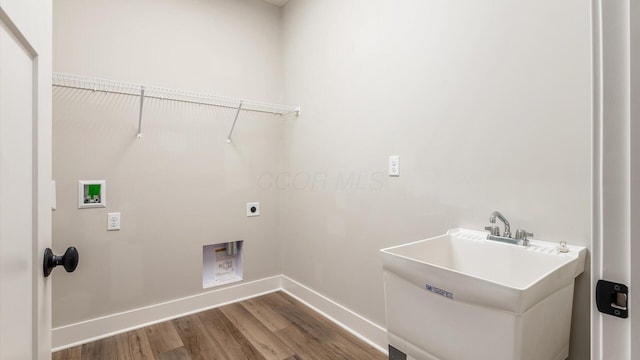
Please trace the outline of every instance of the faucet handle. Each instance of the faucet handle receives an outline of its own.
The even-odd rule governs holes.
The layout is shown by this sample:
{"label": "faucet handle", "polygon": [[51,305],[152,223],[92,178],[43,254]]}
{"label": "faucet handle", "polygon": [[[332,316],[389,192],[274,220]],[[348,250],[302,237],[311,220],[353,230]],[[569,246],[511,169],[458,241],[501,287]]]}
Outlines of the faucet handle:
{"label": "faucet handle", "polygon": [[498,236],[500,236],[500,231],[499,226],[494,225],[492,226],[485,226],[484,229],[489,231],[491,235]]}
{"label": "faucet handle", "polygon": [[532,237],[535,235],[532,233],[530,233],[522,229],[517,229],[515,235],[515,239],[527,241],[528,239],[528,237]]}

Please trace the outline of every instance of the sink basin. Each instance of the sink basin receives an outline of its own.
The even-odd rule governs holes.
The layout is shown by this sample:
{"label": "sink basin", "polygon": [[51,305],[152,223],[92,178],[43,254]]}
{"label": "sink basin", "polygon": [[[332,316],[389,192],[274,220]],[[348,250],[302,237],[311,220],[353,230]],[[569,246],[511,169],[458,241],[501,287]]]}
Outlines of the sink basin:
{"label": "sink basin", "polygon": [[[566,246],[564,253],[558,250],[559,243],[531,240],[529,247],[487,240],[487,232],[453,228],[443,235],[381,250],[385,280],[388,331],[391,346],[395,343],[404,348],[416,359],[464,359],[468,358],[517,359],[564,359],[568,353],[568,347],[574,279],[585,270],[586,247]],[[457,343],[478,344],[468,354],[459,346],[448,346],[453,336]],[[548,336],[553,346],[546,347],[544,351],[536,349]],[[444,328],[432,329],[433,321],[447,324]],[[513,338],[512,344],[505,347],[504,340]],[[487,353],[477,352],[484,347]],[[490,328],[490,336],[485,335]]]}
{"label": "sink basin", "polygon": [[521,314],[547,296],[568,284],[573,283],[575,277],[583,272],[586,255],[585,247],[567,246],[569,252],[561,253],[556,249],[559,244],[533,240],[527,247],[487,240],[487,232],[459,229],[454,229],[441,236],[381,250],[383,259],[384,268],[422,286],[426,286],[425,280],[432,281],[431,285],[448,292],[455,298],[462,301],[468,301]]}

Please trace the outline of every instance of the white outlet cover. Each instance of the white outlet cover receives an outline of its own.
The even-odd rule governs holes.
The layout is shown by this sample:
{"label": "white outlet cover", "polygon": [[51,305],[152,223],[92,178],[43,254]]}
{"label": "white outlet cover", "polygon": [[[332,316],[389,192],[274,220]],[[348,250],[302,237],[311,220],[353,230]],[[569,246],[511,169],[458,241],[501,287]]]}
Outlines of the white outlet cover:
{"label": "white outlet cover", "polygon": [[259,216],[260,214],[260,203],[258,202],[250,202],[246,204],[246,216],[248,217]]}
{"label": "white outlet cover", "polygon": [[107,220],[107,231],[109,231],[120,230],[121,222],[121,220],[120,213],[108,213]]}

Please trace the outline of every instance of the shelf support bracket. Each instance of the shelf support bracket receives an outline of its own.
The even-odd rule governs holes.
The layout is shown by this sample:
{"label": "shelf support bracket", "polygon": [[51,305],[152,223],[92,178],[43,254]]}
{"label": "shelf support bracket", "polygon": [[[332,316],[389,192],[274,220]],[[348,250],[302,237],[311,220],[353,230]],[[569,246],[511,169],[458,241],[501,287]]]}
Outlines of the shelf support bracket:
{"label": "shelf support bracket", "polygon": [[136,136],[137,139],[141,139],[143,136],[141,131],[142,129],[143,109],[144,100],[145,96],[145,90],[144,86],[141,87],[140,102],[139,119],[138,126],[138,130]]}
{"label": "shelf support bracket", "polygon": [[231,129],[229,133],[226,141],[230,144],[232,142],[231,137],[235,127],[238,117],[243,105],[243,103],[241,100],[240,103],[236,112],[235,116]]}

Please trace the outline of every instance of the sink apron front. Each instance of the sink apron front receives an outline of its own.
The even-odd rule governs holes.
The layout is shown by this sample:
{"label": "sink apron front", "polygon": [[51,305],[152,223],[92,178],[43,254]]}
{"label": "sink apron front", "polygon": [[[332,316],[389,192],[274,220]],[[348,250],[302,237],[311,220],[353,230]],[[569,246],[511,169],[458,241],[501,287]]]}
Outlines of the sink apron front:
{"label": "sink apron front", "polygon": [[562,360],[568,357],[570,327],[573,292],[573,283],[558,290],[522,314],[515,313],[482,305],[459,301],[431,292],[404,279],[389,271],[384,271],[386,298],[388,343],[408,355],[408,359],[427,360]]}

